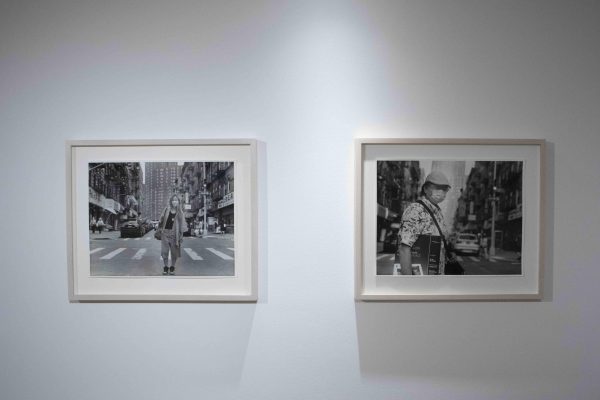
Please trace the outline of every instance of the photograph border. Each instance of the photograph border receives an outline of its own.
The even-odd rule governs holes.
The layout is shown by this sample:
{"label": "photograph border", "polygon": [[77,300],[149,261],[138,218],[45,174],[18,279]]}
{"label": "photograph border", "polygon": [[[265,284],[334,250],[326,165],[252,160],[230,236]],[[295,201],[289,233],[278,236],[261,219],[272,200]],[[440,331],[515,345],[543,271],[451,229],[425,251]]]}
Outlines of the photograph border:
{"label": "photograph border", "polygon": [[[545,205],[541,198],[545,195],[546,185],[546,142],[542,139],[427,139],[405,138],[356,138],[355,143],[355,266],[355,299],[362,301],[458,301],[529,300],[533,301],[542,299],[545,244],[544,236],[545,224]],[[364,175],[365,157],[365,152],[368,146],[382,146],[400,146],[404,145],[421,146],[424,150],[428,146],[513,146],[517,147],[528,146],[535,148],[536,154],[539,161],[537,179],[539,184],[538,201],[534,206],[539,209],[537,230],[538,236],[537,247],[529,250],[537,254],[538,264],[527,266],[533,269],[537,276],[529,290],[514,290],[510,288],[503,289],[500,284],[498,290],[491,291],[480,290],[476,287],[468,291],[442,291],[426,289],[417,293],[413,291],[408,292],[399,287],[394,287],[383,293],[373,290],[365,284],[367,267],[367,262],[364,258],[366,243],[364,239],[364,227],[369,218],[375,218],[375,212],[370,215],[365,214],[365,184],[366,180]],[[451,284],[453,279],[465,279],[465,277],[453,276],[448,276]],[[497,278],[491,277],[504,282],[501,277]],[[409,283],[412,277],[406,277]],[[471,280],[478,283],[478,279]]]}
{"label": "photograph border", "polygon": [[[225,139],[221,140],[201,139],[192,140],[183,139],[179,140],[66,140],[66,190],[67,234],[68,293],[70,302],[146,302],[256,302],[258,297],[258,229],[257,154],[257,141],[253,139]],[[164,147],[199,147],[225,149],[234,146],[239,147],[249,159],[249,190],[241,194],[235,194],[246,196],[250,211],[248,228],[241,232],[237,233],[249,241],[249,246],[244,264],[244,272],[249,278],[247,283],[242,285],[243,289],[233,293],[214,293],[207,294],[200,289],[188,290],[181,294],[157,292],[151,293],[124,292],[98,293],[89,294],[81,292],[76,277],[77,261],[77,238],[74,233],[78,222],[76,212],[76,166],[74,160],[76,149],[85,148],[103,147],[120,148],[135,147],[139,148]],[[215,282],[221,277],[207,277]]]}

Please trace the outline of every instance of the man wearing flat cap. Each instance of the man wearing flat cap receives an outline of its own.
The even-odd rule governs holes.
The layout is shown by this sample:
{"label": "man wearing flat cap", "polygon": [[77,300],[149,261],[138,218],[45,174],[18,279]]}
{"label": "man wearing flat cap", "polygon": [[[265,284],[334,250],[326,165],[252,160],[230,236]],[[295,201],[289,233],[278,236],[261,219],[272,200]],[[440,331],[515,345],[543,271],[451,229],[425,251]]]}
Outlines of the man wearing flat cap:
{"label": "man wearing flat cap", "polygon": [[[447,230],[442,212],[438,204],[445,200],[447,193],[450,188],[450,184],[446,176],[441,171],[433,171],[426,178],[421,190],[421,197],[418,201],[409,205],[404,212],[402,216],[401,225],[398,235],[398,250],[402,275],[412,275],[414,271],[412,263],[413,259],[411,250],[413,246],[422,235],[429,235],[437,238],[438,247],[440,248],[439,261],[439,266],[432,270],[423,269],[422,274],[444,274],[445,254],[445,250],[443,245],[438,245],[442,242],[440,238],[442,235],[447,237]],[[433,221],[432,214],[438,224]]]}

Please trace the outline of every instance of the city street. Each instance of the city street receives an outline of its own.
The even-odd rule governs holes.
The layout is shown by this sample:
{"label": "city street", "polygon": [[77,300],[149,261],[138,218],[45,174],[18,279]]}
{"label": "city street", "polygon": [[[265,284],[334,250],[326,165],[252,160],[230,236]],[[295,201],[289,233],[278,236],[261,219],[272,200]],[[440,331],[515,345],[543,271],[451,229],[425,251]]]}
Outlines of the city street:
{"label": "city street", "polygon": [[[482,257],[466,255],[460,255],[456,257],[465,270],[465,275],[498,275],[521,274],[521,262],[518,257],[517,253],[499,250],[495,256],[486,259]],[[392,253],[379,253],[377,256],[377,275],[392,275],[395,255]]]}
{"label": "city street", "polygon": [[[162,276],[163,268],[163,262],[160,254],[161,242],[153,237],[155,231],[151,230],[144,236],[140,238],[120,238],[119,231],[105,232],[98,234],[90,233],[90,250],[91,276]],[[184,237],[182,245],[181,258],[177,262],[175,276],[234,276],[234,270],[235,256],[233,234],[210,234],[203,238],[191,237]]]}

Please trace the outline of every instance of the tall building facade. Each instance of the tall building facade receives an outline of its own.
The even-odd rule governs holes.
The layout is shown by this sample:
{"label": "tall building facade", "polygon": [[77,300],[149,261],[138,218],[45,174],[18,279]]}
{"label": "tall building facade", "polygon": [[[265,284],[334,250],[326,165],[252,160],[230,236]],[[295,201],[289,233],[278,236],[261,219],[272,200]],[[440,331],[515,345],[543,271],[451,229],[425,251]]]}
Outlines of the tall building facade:
{"label": "tall building facade", "polygon": [[89,210],[89,220],[102,218],[108,229],[119,229],[120,223],[128,218],[138,216],[140,211],[139,204],[142,188],[142,175],[140,163],[89,163],[88,170]]}
{"label": "tall building facade", "polygon": [[233,233],[235,224],[234,211],[235,200],[234,195],[234,162],[185,162],[182,168],[181,175],[181,193],[184,200],[184,209],[189,228],[210,231],[224,230],[228,233]]}
{"label": "tall building facade", "polygon": [[152,220],[158,220],[162,211],[167,205],[170,196],[176,192],[177,188],[180,184],[181,166],[174,162],[145,162],[144,193],[143,203],[142,207],[145,218]]}
{"label": "tall building facade", "polygon": [[440,171],[447,177],[450,183],[451,187],[446,196],[445,201],[440,204],[447,227],[452,231],[454,226],[455,212],[459,204],[459,199],[466,182],[466,161],[432,161],[432,171]]}
{"label": "tall building facade", "polygon": [[519,161],[477,161],[467,179],[466,186],[459,200],[460,205],[457,214],[457,225],[463,231],[482,232],[491,237],[493,226],[496,247],[514,251],[520,251],[522,238],[522,183],[523,163]]}
{"label": "tall building facade", "polygon": [[395,243],[400,221],[402,214],[408,205],[417,200],[419,195],[422,170],[418,161],[377,161],[377,223],[378,251],[386,250],[395,251]]}

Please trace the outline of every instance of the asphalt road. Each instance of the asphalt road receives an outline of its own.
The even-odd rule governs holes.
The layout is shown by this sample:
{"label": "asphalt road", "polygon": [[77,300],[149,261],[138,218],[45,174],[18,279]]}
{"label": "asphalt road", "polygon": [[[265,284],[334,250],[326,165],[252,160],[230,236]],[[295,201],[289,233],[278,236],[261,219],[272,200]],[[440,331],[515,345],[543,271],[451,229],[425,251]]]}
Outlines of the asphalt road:
{"label": "asphalt road", "polygon": [[[155,231],[151,231],[141,238],[120,238],[118,234],[112,234],[92,235],[90,242],[90,254],[91,276],[162,276],[163,268],[163,262],[160,254],[161,248],[161,242],[153,237]],[[185,237],[182,244],[181,257],[177,262],[175,276],[233,276],[235,272],[235,253],[232,235],[209,235],[203,238]],[[170,260],[168,266],[172,265]]]}
{"label": "asphalt road", "polygon": [[[457,258],[465,270],[465,275],[517,275],[521,274],[521,262],[515,255],[490,257],[489,260],[483,257],[460,255]],[[377,256],[377,275],[392,275],[394,260],[394,253],[379,253]]]}

